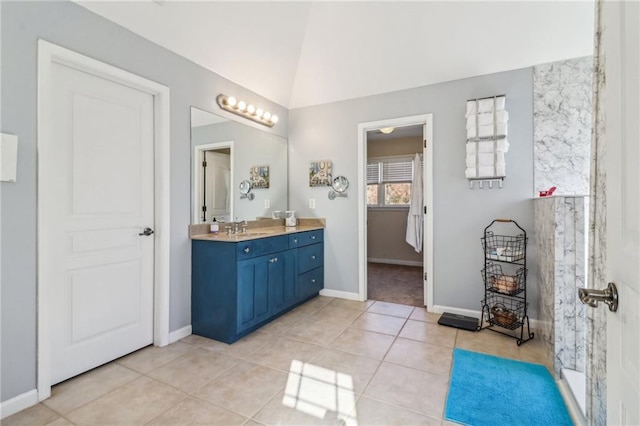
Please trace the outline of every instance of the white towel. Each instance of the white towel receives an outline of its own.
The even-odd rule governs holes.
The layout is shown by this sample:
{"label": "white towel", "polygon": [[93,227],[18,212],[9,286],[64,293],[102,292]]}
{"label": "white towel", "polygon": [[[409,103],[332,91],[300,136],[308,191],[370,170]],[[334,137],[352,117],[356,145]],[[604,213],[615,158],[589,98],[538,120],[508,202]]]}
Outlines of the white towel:
{"label": "white towel", "polygon": [[507,127],[507,123],[498,123],[495,127],[495,135],[494,132],[494,128],[493,124],[487,125],[479,126],[478,131],[479,135],[476,135],[476,128],[467,128],[467,139],[478,137],[502,136],[506,136],[508,134]]}
{"label": "white towel", "polygon": [[[489,113],[485,113],[474,115],[467,117],[467,128],[476,128],[476,120],[479,126],[492,125],[494,120],[494,112]],[[508,123],[508,112],[503,110],[495,112],[495,119],[496,123]]]}
{"label": "white towel", "polygon": [[407,221],[407,227],[405,235],[405,239],[408,244],[412,246],[417,253],[422,252],[423,238],[423,178],[421,173],[420,160],[420,156],[416,154],[413,164],[413,171],[410,206]]}
{"label": "white towel", "polygon": [[[479,114],[494,111],[494,98],[487,98],[477,101],[477,107],[475,100],[467,102],[466,113],[466,117],[468,117],[475,114]],[[506,97],[502,96],[495,99],[496,106],[495,110],[500,111],[505,109],[505,103]]]}
{"label": "white towel", "polygon": [[[494,141],[481,141],[477,142],[471,141],[466,143],[466,151],[467,155],[475,154],[477,149],[478,152],[484,152],[493,153],[494,150]],[[496,151],[504,152],[504,153],[508,152],[509,144],[507,139],[501,139],[496,141],[495,142],[495,147]]]}
{"label": "white towel", "polygon": [[476,173],[476,167],[469,167],[465,169],[465,176],[470,179],[477,178],[484,178],[505,177],[505,165],[498,165],[494,170],[494,166],[486,166],[478,168],[478,173]]}
{"label": "white towel", "polygon": [[500,165],[504,166],[505,164],[504,153],[500,152],[496,152],[496,154],[490,153],[477,153],[478,158],[476,160],[476,154],[467,155],[466,160],[466,167],[474,168],[477,164],[479,167],[488,166],[493,166],[494,162]]}

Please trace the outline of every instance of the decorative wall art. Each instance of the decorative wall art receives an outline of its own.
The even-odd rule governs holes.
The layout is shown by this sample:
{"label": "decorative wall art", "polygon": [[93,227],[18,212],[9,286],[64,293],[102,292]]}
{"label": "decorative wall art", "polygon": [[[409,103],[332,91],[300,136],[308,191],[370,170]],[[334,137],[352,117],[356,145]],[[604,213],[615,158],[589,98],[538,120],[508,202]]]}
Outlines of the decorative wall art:
{"label": "decorative wall art", "polygon": [[251,167],[250,172],[250,181],[253,189],[265,189],[269,188],[270,184],[269,173],[269,166],[264,165],[262,166],[255,166]]}
{"label": "decorative wall art", "polygon": [[331,176],[332,162],[329,160],[320,160],[311,162],[310,166],[309,177],[309,187],[326,186],[331,186]]}

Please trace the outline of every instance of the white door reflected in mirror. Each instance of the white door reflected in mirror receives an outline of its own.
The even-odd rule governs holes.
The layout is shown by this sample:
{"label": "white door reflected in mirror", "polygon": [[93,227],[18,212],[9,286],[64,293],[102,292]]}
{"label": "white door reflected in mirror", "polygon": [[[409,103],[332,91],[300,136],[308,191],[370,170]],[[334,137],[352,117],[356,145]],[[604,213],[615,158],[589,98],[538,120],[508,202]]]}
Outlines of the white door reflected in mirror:
{"label": "white door reflected in mirror", "polygon": [[[288,207],[288,179],[287,140],[269,132],[192,107],[191,112],[191,143],[193,147],[192,176],[192,223],[210,223],[214,217],[218,220],[229,221],[255,220],[260,217],[272,217],[274,211],[286,211]],[[242,194],[239,185],[242,181],[249,180],[251,173],[258,166],[269,166],[269,184],[262,187],[250,185],[248,194]],[[212,170],[211,154],[228,154],[229,166],[226,174],[219,170]],[[202,170],[205,150],[207,167],[205,174]],[[253,199],[258,202],[246,202]],[[213,168],[218,168],[217,161]]]}

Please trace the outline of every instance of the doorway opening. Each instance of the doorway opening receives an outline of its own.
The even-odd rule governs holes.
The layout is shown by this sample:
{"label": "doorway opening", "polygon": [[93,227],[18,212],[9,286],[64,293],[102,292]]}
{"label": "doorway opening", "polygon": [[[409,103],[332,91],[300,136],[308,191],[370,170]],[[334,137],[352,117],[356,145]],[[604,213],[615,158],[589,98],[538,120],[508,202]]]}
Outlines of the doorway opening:
{"label": "doorway opening", "polygon": [[359,124],[359,198],[359,298],[411,305],[433,307],[432,273],[433,269],[433,235],[432,200],[433,189],[432,154],[432,114],[428,114]]}
{"label": "doorway opening", "polygon": [[413,214],[410,206],[417,203],[421,219],[422,207],[422,175],[423,125],[413,125],[394,128],[393,127],[367,131],[367,299],[416,306],[424,306],[422,235],[416,238],[416,220],[409,220]]}
{"label": "doorway opening", "polygon": [[215,217],[217,221],[228,222],[233,220],[233,197],[232,188],[234,188],[233,175],[230,170],[233,163],[233,141],[229,141],[195,146],[194,151],[193,180],[194,184],[193,203],[193,223],[211,223]]}

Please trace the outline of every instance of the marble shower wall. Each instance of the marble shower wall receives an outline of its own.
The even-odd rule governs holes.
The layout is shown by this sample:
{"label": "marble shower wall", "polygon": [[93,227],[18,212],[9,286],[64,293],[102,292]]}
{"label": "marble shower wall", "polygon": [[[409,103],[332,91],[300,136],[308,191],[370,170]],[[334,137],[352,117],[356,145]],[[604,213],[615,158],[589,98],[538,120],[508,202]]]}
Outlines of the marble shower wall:
{"label": "marble shower wall", "polygon": [[579,58],[534,66],[534,189],[536,197],[539,190],[545,190],[556,185],[556,195],[587,195],[589,191],[591,129],[592,123],[592,97],[593,57]]}
{"label": "marble shower wall", "polygon": [[584,372],[586,356],[586,306],[580,303],[577,297],[577,287],[586,287],[587,262],[586,243],[587,234],[586,221],[588,209],[588,197],[557,197],[538,198],[534,203],[535,237],[536,250],[538,254],[539,298],[538,303],[540,320],[542,324],[541,337],[546,349],[547,363],[559,378],[562,367]]}

